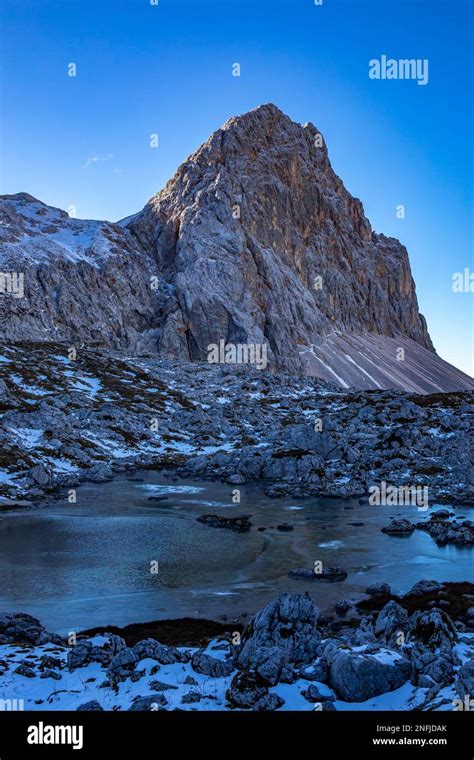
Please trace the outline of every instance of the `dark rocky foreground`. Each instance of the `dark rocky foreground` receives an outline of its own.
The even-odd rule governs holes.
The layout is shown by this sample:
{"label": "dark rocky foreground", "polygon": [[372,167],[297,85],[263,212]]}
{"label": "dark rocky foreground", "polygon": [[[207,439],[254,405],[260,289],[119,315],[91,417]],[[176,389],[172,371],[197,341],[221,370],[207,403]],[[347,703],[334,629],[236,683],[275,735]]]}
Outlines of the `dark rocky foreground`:
{"label": "dark rocky foreground", "polygon": [[[389,485],[425,488],[430,502],[473,504],[473,492],[469,477],[473,395],[469,392],[417,395],[399,391],[345,391],[320,381],[234,365],[192,364],[126,356],[103,350],[79,349],[75,360],[68,359],[68,347],[63,344],[19,343],[0,349],[0,494],[2,507],[28,506],[88,480],[99,482],[111,479],[116,472],[143,467],[170,469],[185,476],[225,480],[233,489],[245,482],[260,482],[268,495],[366,496],[371,486]],[[433,523],[433,534],[437,541],[440,535]]]}
{"label": "dark rocky foreground", "polygon": [[[360,706],[369,709],[459,710],[474,688],[474,583],[441,584],[431,581],[421,581],[403,597],[393,597],[385,583],[368,589],[370,597],[355,606],[348,601],[332,614],[321,615],[310,595],[283,594],[255,615],[247,625],[219,631],[212,621],[166,621],[130,626],[122,630],[90,631],[67,638],[47,632],[35,618],[20,614],[0,617],[0,665],[3,699],[24,699],[25,709],[130,710],[221,709],[254,710],[299,709],[337,710]],[[154,637],[160,630],[169,641],[163,642]]]}

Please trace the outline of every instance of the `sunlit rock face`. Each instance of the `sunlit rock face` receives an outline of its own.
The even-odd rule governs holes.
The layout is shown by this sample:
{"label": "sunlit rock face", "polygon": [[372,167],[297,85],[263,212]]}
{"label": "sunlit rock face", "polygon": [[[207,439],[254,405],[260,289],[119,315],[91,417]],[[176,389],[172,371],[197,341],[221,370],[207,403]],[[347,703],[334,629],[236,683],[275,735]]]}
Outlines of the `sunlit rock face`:
{"label": "sunlit rock face", "polygon": [[73,219],[24,194],[0,199],[0,265],[6,271],[25,271],[25,298],[2,298],[4,336],[16,339],[76,341],[183,360],[207,361],[211,347],[219,344],[265,346],[265,368],[320,377],[343,388],[401,388],[415,392],[435,392],[473,387],[469,378],[435,356],[424,318],[419,312],[407,251],[397,240],[373,233],[359,200],[352,197],[331,168],[324,139],[312,124],[297,125],[271,103],[229,121],[180,166],[173,179],[138,213],[117,224]]}
{"label": "sunlit rock face", "polygon": [[407,251],[397,240],[373,233],[360,202],[349,194],[331,167],[323,137],[312,124],[297,125],[273,105],[266,105],[239,117],[232,118],[179,168],[174,178],[147,205],[142,212],[125,223],[141,245],[155,257],[159,268],[172,286],[167,312],[163,316],[159,346],[164,355],[201,360],[206,359],[209,347],[223,339],[229,343],[267,343],[271,367],[306,374],[314,374],[343,387],[374,388],[398,387],[416,391],[451,389],[469,386],[469,379],[436,358],[424,319],[419,312]]}
{"label": "sunlit rock face", "polygon": [[147,345],[153,348],[155,344],[147,332],[155,325],[156,295],[149,287],[152,265],[146,254],[127,231],[118,225],[107,222],[72,218],[65,212],[47,205],[25,193],[0,197],[0,270],[4,275],[0,297],[0,321],[1,339],[11,341],[66,341],[70,344],[140,350]]}

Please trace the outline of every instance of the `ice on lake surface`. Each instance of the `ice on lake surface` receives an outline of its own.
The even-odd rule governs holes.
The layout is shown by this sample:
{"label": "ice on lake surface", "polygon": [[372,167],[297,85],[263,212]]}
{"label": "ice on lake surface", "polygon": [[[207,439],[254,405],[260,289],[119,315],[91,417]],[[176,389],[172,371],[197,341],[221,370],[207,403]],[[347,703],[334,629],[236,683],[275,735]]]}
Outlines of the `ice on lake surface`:
{"label": "ice on lake surface", "polygon": [[[232,504],[233,485],[181,480],[148,470],[131,478],[124,475],[108,483],[83,485],[77,489],[77,504],[56,502],[53,506],[41,510],[4,513],[0,520],[0,611],[26,612],[39,617],[47,629],[65,632],[82,628],[180,617],[233,618],[252,614],[283,591],[300,592],[309,591],[321,610],[344,598],[360,598],[368,585],[383,581],[389,583],[395,593],[404,593],[421,577],[441,581],[462,581],[471,579],[474,550],[438,546],[428,534],[419,530],[404,538],[388,536],[380,531],[394,517],[405,517],[415,522],[427,518],[431,512],[419,512],[416,507],[378,507],[358,504],[358,500],[267,498],[257,486],[240,486],[241,503]],[[340,565],[349,573],[346,581],[337,583],[288,579],[288,570],[298,567],[312,568],[319,559],[325,567]],[[254,527],[248,534],[212,528],[195,521],[200,514],[212,512],[230,516],[249,514]],[[283,522],[293,524],[292,532],[279,532],[276,527]],[[458,515],[466,514],[466,508],[453,509]],[[164,500],[150,500],[150,496],[165,496]],[[157,561],[159,573],[150,572]]]}

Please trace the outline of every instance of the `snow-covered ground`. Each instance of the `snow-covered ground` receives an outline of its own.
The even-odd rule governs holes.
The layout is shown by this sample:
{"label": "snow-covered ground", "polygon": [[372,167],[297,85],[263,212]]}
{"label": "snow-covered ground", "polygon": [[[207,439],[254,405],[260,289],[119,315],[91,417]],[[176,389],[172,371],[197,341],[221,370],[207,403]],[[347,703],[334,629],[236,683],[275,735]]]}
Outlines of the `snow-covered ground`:
{"label": "snow-covered ground", "polygon": [[[196,672],[190,662],[177,662],[169,665],[159,664],[153,658],[146,658],[137,663],[136,670],[141,676],[135,681],[130,677],[118,682],[116,689],[103,684],[108,683],[106,668],[96,661],[71,671],[66,666],[68,649],[60,645],[46,644],[41,646],[11,645],[0,645],[1,699],[21,701],[25,710],[75,710],[82,704],[94,700],[105,710],[129,710],[135,698],[157,695],[157,709],[206,710],[221,710],[230,709],[225,695],[237,670],[225,677],[213,678]],[[311,684],[317,687],[321,694],[331,700],[337,711],[371,710],[378,711],[388,710],[399,711],[421,709],[428,689],[415,687],[408,681],[399,688],[362,702],[345,702],[336,698],[331,689],[324,683],[301,678],[291,684],[281,683],[269,689],[269,693],[275,693],[285,701],[279,710],[299,710],[312,711],[321,707],[321,703],[310,702],[303,694]],[[439,706],[433,705],[434,710],[453,710],[454,702],[458,697],[452,684],[439,691],[437,699]],[[464,634],[462,642],[456,645],[455,650],[462,664],[474,656],[474,634]],[[229,647],[226,641],[215,639],[202,652],[216,659],[225,660],[229,653]],[[38,665],[43,656],[55,657],[61,664],[53,669],[60,677],[42,677]],[[35,672],[35,677],[27,677],[14,671],[24,662]],[[107,642],[107,636],[99,635],[90,638],[91,644],[101,647]],[[394,652],[382,650],[377,656],[386,662],[393,660]],[[194,654],[198,649],[180,647],[180,651]],[[182,698],[189,694],[195,695],[190,702]],[[160,704],[160,694],[164,695],[167,704]],[[363,646],[357,650],[365,651]]]}

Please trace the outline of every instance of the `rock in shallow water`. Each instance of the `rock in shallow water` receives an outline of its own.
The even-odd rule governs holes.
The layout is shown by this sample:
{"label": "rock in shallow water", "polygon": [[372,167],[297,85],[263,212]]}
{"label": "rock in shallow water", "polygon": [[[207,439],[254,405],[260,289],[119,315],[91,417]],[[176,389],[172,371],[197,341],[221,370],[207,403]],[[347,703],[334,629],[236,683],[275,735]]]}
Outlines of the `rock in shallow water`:
{"label": "rock in shallow water", "polygon": [[337,566],[335,567],[331,567],[323,570],[319,573],[305,568],[296,568],[289,571],[288,576],[293,579],[300,580],[316,580],[334,582],[345,580],[348,574],[342,567]]}
{"label": "rock in shallow water", "polygon": [[406,519],[397,519],[392,521],[389,525],[381,529],[381,532],[385,533],[389,535],[400,536],[410,535],[415,530],[415,526]]}
{"label": "rock in shallow water", "polygon": [[207,514],[196,518],[198,522],[202,523],[210,527],[229,529],[238,532],[245,532],[249,531],[252,525],[250,519],[250,515],[243,515],[235,517],[224,517],[212,514]]}

